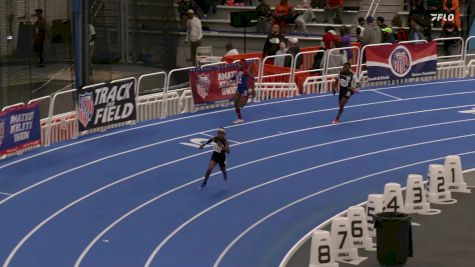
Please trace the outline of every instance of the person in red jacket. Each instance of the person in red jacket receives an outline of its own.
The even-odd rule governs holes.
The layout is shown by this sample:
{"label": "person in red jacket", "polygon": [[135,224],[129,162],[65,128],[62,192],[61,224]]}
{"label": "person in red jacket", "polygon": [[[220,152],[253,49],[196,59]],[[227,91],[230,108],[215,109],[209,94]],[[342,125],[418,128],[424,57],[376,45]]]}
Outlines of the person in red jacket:
{"label": "person in red jacket", "polygon": [[280,1],[277,5],[276,4],[274,17],[275,23],[279,25],[281,34],[286,32],[287,20],[290,12],[292,8],[290,4],[289,5],[288,0],[280,0]]}

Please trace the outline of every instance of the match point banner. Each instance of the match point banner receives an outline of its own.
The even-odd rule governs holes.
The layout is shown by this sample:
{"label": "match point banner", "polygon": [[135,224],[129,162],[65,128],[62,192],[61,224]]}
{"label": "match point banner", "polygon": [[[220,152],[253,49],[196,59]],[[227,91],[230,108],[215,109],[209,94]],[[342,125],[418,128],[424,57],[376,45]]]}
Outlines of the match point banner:
{"label": "match point banner", "polygon": [[413,44],[397,44],[382,46],[367,47],[366,52],[366,61],[368,81],[380,81],[413,78],[436,75],[437,71],[437,46],[436,42],[427,42],[429,43]]}
{"label": "match point banner", "polygon": [[38,101],[31,104],[13,107],[0,113],[0,156],[6,154],[13,153],[20,149],[24,149],[28,147],[40,145],[41,141],[40,110]]}
{"label": "match point banner", "polygon": [[[194,104],[196,106],[220,103],[228,101],[234,98],[237,88],[237,81],[230,79],[236,74],[239,69],[239,63],[232,63],[234,64],[218,65],[201,68],[194,68],[189,71],[189,80],[193,96]],[[249,78],[249,88],[253,88],[253,79]]]}
{"label": "match point banner", "polygon": [[135,83],[135,79],[130,79],[107,84],[100,84],[78,90],[78,103],[77,107],[79,123],[79,131],[84,131],[117,123],[136,120]]}

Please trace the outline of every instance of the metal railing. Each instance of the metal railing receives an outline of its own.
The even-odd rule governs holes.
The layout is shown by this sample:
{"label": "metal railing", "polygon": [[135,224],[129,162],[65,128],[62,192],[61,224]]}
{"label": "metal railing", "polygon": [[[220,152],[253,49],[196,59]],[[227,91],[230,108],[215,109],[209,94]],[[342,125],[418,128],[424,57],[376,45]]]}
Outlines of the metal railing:
{"label": "metal railing", "polygon": [[[259,101],[273,98],[292,97],[302,93],[306,94],[313,93],[326,93],[330,91],[336,76],[327,72],[337,67],[328,67],[329,54],[336,51],[350,49],[347,47],[328,50],[324,56],[323,61],[323,68],[317,69],[296,69],[296,62],[300,57],[312,54],[323,53],[323,50],[301,52],[294,57],[289,54],[267,57],[262,60],[258,58],[249,58],[248,61],[256,61],[258,65],[258,71],[256,87],[256,96],[255,100]],[[160,72],[142,75],[137,79],[132,77],[110,82],[112,83],[133,79],[135,83],[135,87],[137,111],[137,121],[144,121],[211,108],[226,107],[230,103],[212,105],[196,108],[194,107],[191,89],[187,83],[179,86],[171,86],[172,77],[181,71],[188,71],[194,67],[173,69],[170,73]],[[79,136],[78,127],[77,111],[75,106],[77,89],[72,89],[66,91],[58,92],[53,95],[35,99],[28,102],[40,101],[41,105],[47,106],[48,112],[41,121],[41,138],[43,147],[57,142],[74,139]],[[467,44],[475,38],[473,35],[464,41],[459,37],[434,39],[440,42],[453,40],[461,43],[461,51],[449,56],[438,56],[437,59],[456,59],[451,61],[437,62],[437,75],[432,77],[415,78],[399,80],[393,84],[440,79],[461,78],[475,76],[475,58],[469,60],[475,53],[469,53]],[[289,77],[286,82],[263,82],[266,61],[274,58],[291,56],[291,67],[288,72],[279,74],[270,75],[266,77],[283,76]],[[368,86],[366,71],[362,71],[362,60],[366,47],[391,45],[388,43],[369,45],[362,48],[356,47],[350,47],[358,52],[356,64],[353,64],[363,86]],[[144,85],[144,79],[159,77],[164,81],[157,86],[163,88],[162,92],[140,96],[138,94]],[[308,73],[319,71],[327,74],[319,76],[315,75],[307,77],[300,91],[295,82],[295,76]],[[56,106],[59,98],[63,103],[64,99],[72,101],[70,109],[57,111]],[[98,131],[105,131],[111,128],[126,125],[121,123],[82,133],[86,134]],[[18,106],[24,106],[25,102],[3,107],[2,111]],[[371,85],[386,85],[391,83],[383,80],[383,82],[372,82]],[[100,86],[102,83],[85,87],[87,88]],[[220,62],[211,65],[224,64]],[[13,154],[21,154],[21,151]],[[415,43],[410,41],[405,43]]]}

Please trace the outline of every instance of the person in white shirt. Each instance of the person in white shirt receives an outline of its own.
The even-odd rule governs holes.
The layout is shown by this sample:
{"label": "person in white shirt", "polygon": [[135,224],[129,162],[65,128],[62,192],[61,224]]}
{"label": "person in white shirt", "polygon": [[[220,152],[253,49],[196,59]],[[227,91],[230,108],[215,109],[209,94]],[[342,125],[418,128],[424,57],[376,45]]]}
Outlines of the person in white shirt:
{"label": "person in white shirt", "polygon": [[191,56],[191,62],[192,60],[194,66],[196,66],[197,62],[196,61],[196,56],[197,48],[201,46],[201,41],[203,36],[202,29],[201,21],[196,17],[194,12],[191,8],[187,12],[188,16],[187,27],[187,33],[185,42],[190,44]]}
{"label": "person in white shirt", "polygon": [[234,46],[230,43],[227,43],[225,47],[227,52],[226,53],[224,56],[237,55],[239,54],[238,50],[232,47]]}
{"label": "person in white shirt", "polygon": [[[279,48],[280,48],[276,53],[276,55],[282,55],[287,54],[287,45],[285,41],[281,41],[279,44]],[[285,63],[285,57],[281,56],[283,57],[276,57],[274,60],[274,65],[277,66],[283,67]]]}

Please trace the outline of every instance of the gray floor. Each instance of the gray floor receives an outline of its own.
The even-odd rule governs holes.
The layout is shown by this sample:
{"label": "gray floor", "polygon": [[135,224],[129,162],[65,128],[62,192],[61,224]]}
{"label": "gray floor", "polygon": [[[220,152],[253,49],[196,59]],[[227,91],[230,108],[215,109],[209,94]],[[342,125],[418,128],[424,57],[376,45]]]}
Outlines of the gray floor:
{"label": "gray floor", "polygon": [[[473,194],[453,194],[453,198],[457,198],[458,202],[452,205],[437,205],[431,204],[432,208],[442,209],[442,213],[434,216],[412,215],[411,217],[412,221],[421,225],[412,227],[413,235],[413,241],[414,257],[408,259],[405,267],[475,267],[475,188],[472,188]],[[306,242],[290,261],[287,267],[299,267],[308,266],[310,250],[310,242]],[[376,253],[359,250],[359,256],[369,257],[359,265],[361,267],[380,266],[376,258]],[[469,174],[465,174],[465,180],[469,186],[475,186],[475,172]],[[354,265],[340,263],[339,267],[349,267]]]}

